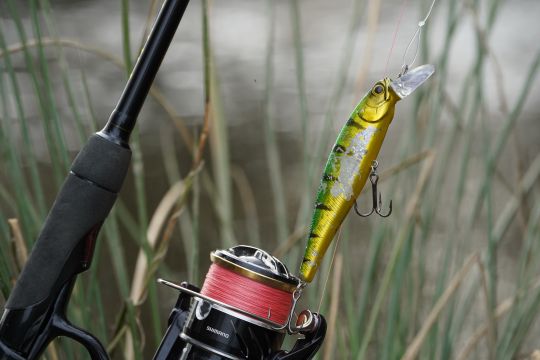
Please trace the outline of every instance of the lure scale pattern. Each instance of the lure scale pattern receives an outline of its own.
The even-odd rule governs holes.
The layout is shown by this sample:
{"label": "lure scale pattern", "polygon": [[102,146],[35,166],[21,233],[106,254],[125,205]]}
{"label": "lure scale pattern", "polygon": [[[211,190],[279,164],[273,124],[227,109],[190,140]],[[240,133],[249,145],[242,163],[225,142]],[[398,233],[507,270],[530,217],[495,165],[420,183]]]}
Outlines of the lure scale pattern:
{"label": "lure scale pattern", "polygon": [[369,176],[372,161],[376,159],[389,126],[393,118],[395,105],[400,98],[390,86],[390,79],[386,78],[374,84],[372,89],[359,103],[342,129],[330,154],[326,164],[317,196],[310,229],[308,242],[300,269],[300,277],[303,281],[311,282],[326,252],[338,229],[360,193]]}

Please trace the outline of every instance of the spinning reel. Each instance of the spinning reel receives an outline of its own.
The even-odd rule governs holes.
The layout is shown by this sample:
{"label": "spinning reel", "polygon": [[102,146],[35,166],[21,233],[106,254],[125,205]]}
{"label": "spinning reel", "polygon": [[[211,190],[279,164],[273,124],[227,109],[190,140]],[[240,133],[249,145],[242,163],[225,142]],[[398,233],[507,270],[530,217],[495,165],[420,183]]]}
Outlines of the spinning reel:
{"label": "spinning reel", "polygon": [[[294,311],[304,285],[299,279],[291,275],[285,265],[265,251],[249,246],[240,245],[226,250],[217,250],[211,253],[212,264],[202,289],[185,282],[178,285],[159,278],[159,282],[179,291],[178,299],[169,317],[169,327],[154,357],[155,360],[190,359],[216,360],[227,359],[260,359],[271,360],[286,359],[290,360],[311,359],[322,345],[326,331],[326,322],[323,316],[304,309],[296,318]],[[290,351],[280,350],[286,334],[303,336],[294,345]],[[268,303],[280,300],[282,306],[274,312]],[[275,322],[277,318],[286,319],[281,323]],[[266,316],[260,316],[261,310],[265,310]],[[260,296],[253,296],[253,292],[257,292]]]}

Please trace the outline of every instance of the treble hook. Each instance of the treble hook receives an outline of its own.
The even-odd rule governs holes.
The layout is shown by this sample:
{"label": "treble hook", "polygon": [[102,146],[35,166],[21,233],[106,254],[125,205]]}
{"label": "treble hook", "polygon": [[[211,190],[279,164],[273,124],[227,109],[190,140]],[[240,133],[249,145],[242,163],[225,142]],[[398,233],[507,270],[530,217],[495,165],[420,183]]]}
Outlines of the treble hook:
{"label": "treble hook", "polygon": [[354,205],[354,209],[357,214],[362,217],[367,217],[376,212],[379,216],[384,217],[388,217],[392,212],[392,201],[390,201],[389,206],[389,210],[387,214],[382,214],[382,197],[380,193],[377,189],[377,185],[379,178],[377,171],[378,164],[377,160],[373,160],[371,167],[371,171],[369,175],[369,178],[372,185],[372,208],[370,212],[366,214],[362,214],[359,210],[355,199]]}

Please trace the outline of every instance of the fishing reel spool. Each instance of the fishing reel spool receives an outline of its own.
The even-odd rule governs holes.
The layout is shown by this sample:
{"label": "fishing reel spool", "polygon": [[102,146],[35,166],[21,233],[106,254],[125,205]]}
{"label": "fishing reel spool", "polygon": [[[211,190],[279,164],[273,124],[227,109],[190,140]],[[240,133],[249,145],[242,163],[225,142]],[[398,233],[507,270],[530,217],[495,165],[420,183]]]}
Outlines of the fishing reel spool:
{"label": "fishing reel spool", "polygon": [[[306,309],[295,317],[295,308],[304,285],[300,280],[291,274],[283,263],[263,250],[249,246],[239,245],[226,250],[217,250],[210,253],[212,262],[204,283],[201,289],[185,282],[179,285],[161,279],[157,281],[179,291],[178,299],[169,317],[169,326],[160,346],[154,356],[155,360],[172,359],[195,359],[210,360],[233,359],[296,360],[311,359],[316,353],[323,342],[326,330],[325,318]],[[300,336],[290,351],[280,350],[287,334]]]}

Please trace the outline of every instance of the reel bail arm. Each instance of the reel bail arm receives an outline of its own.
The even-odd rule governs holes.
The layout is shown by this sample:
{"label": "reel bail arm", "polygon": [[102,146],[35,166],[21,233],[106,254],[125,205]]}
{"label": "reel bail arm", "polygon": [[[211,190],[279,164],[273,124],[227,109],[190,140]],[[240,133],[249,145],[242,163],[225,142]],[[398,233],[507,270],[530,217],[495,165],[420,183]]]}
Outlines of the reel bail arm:
{"label": "reel bail arm", "polygon": [[301,360],[313,358],[321,346],[324,340],[327,328],[326,319],[320,314],[312,313],[308,310],[305,310],[299,315],[299,321],[303,314],[310,313],[302,325],[297,323],[297,328],[300,328],[299,333],[304,335],[304,339],[298,340],[290,351],[285,351],[283,350],[271,356],[266,360]]}

